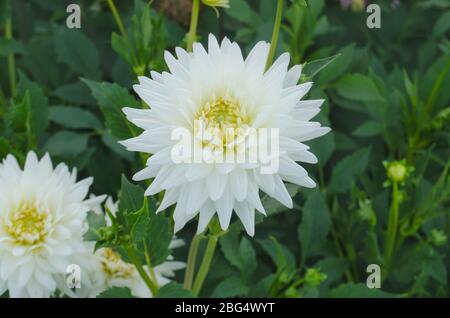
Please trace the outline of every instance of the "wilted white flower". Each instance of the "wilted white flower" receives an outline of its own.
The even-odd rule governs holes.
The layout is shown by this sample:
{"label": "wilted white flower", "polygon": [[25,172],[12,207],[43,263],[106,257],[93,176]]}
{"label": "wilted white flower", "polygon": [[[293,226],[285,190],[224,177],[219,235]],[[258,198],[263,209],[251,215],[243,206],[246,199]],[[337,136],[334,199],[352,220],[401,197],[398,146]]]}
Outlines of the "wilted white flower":
{"label": "wilted white flower", "polygon": [[90,201],[85,199],[93,178],[87,178],[77,182],[76,168],[71,173],[65,164],[61,163],[54,170],[48,153],[40,161],[34,152],[28,152],[23,170],[12,155],[8,155],[0,166],[0,295],[8,289],[10,297],[48,297],[54,294],[56,290],[63,291],[67,288],[65,276],[70,265],[85,261],[78,256],[86,254],[88,247],[83,240],[83,235],[86,230],[86,214],[89,210]]}
{"label": "wilted white flower", "polygon": [[[152,297],[151,292],[138,272],[135,265],[124,261],[121,257],[119,253],[110,248],[101,248],[95,252],[95,258],[97,262],[96,266],[100,269],[103,277],[103,291],[113,287],[125,287],[129,288],[133,296],[137,297],[146,298]],[[169,256],[167,261],[153,268],[153,272],[159,286],[163,286],[169,283],[171,278],[175,275],[174,271],[181,269],[185,267],[185,263],[181,262],[173,261],[173,257]],[[109,196],[105,205],[113,215],[117,212],[118,204],[113,202]],[[168,247],[172,249],[185,245],[182,239],[174,239]],[[103,213],[100,204],[91,210],[97,213]],[[144,269],[151,278],[152,275],[147,266],[144,266]],[[105,213],[105,219],[107,224],[112,224],[109,218]]]}
{"label": "wilted white flower", "polygon": [[[199,215],[198,233],[204,231],[213,215],[217,212],[222,229],[228,229],[233,209],[241,220],[249,235],[254,235],[255,211],[266,214],[260,199],[259,189],[291,209],[293,204],[283,180],[307,187],[315,187],[315,182],[309,178],[305,169],[295,162],[317,163],[317,159],[303,142],[316,138],[331,130],[309,120],[319,113],[323,100],[300,101],[312,86],[311,82],[297,85],[301,74],[301,65],[288,68],[290,58],[288,53],[282,54],[266,72],[265,67],[270,46],[267,42],[258,42],[245,59],[238,44],[225,38],[220,45],[214,36],[210,34],[207,51],[199,42],[194,44],[192,54],[180,48],[176,48],[177,59],[167,51],[164,57],[170,71],[161,73],[151,72],[151,78],[139,77],[139,84],[134,86],[134,90],[152,109],[123,108],[127,118],[145,131],[141,135],[121,142],[131,151],[138,151],[153,154],[147,162],[147,167],[133,176],[134,181],[155,178],[145,194],[149,196],[165,190],[164,198],[157,211],[161,211],[176,203],[174,214],[175,231],[179,230],[191,219]],[[189,131],[193,139],[193,153],[200,152],[204,162],[176,162],[173,155],[179,140],[173,140],[172,133],[181,129]],[[257,162],[224,162],[220,160],[224,155],[233,157],[243,153],[247,156],[266,148],[268,144],[279,145],[266,159],[279,163],[279,169],[263,173],[264,160],[260,157]],[[252,130],[265,131],[277,132],[269,137],[250,140]],[[247,144],[243,150],[238,146]]]}

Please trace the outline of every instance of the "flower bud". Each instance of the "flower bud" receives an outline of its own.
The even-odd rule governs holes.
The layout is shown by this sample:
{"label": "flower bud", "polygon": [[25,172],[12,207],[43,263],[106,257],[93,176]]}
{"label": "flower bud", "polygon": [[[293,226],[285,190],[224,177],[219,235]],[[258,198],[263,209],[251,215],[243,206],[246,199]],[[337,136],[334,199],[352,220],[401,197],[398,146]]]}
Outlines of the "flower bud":
{"label": "flower bud", "polygon": [[364,9],[366,5],[366,1],[364,0],[353,0],[352,3],[352,10],[355,11],[360,11],[364,10]]}
{"label": "flower bud", "polygon": [[212,7],[221,7],[228,8],[230,7],[229,2],[229,0],[202,0],[203,4]]}
{"label": "flower bud", "polygon": [[305,276],[305,284],[310,287],[315,287],[319,285],[323,281],[327,278],[327,275],[321,272],[320,271],[320,270],[313,268],[311,268],[307,270]]}
{"label": "flower bud", "polygon": [[436,246],[441,246],[445,244],[446,243],[448,238],[444,231],[440,230],[434,229],[431,232],[431,239],[432,243]]}
{"label": "flower bud", "polygon": [[385,167],[387,172],[387,176],[389,180],[389,181],[397,183],[402,183],[405,181],[409,174],[413,169],[413,168],[407,165],[405,159],[400,161],[386,162],[382,162]]}

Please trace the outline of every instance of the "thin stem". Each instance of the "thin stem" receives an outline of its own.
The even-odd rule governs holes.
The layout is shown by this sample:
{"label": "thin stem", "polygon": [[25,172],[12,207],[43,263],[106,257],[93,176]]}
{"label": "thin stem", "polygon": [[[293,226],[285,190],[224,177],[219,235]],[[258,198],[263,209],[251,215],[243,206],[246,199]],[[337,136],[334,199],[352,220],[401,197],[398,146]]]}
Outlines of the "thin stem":
{"label": "thin stem", "polygon": [[130,259],[133,263],[138,271],[138,272],[152,293],[153,296],[157,295],[157,294],[159,290],[158,286],[152,281],[143,267],[138,257],[135,253],[132,248],[128,247],[127,246],[126,250]]}
{"label": "thin stem", "polygon": [[[344,259],[342,260],[346,259],[339,241],[337,233],[334,227],[334,225],[332,225],[331,228],[331,233],[332,239],[335,245],[339,258]],[[353,282],[355,281],[350,271],[351,270],[346,270],[344,273],[348,282]]]}
{"label": "thin stem", "polygon": [[284,0],[278,0],[276,13],[274,25],[271,42],[268,58],[266,64],[266,70],[269,68],[273,61],[273,60],[277,46],[282,17],[283,10],[284,4]]}
{"label": "thin stem", "polygon": [[214,235],[211,235],[208,242],[204,256],[194,283],[192,291],[195,296],[198,296],[200,292],[205,279],[209,271],[218,240],[218,237]]}
{"label": "thin stem", "polygon": [[[11,96],[14,97],[16,92],[16,83],[15,64],[14,55],[15,54],[11,53],[7,55],[8,75],[9,73],[10,88]],[[11,38],[12,40],[12,23],[11,18],[6,19],[5,28],[5,38],[10,40]]]}
{"label": "thin stem", "polygon": [[187,263],[185,274],[184,283],[184,288],[188,290],[191,290],[193,281],[196,262],[196,258],[198,253],[199,244],[201,240],[201,236],[199,235],[195,235],[192,240],[189,250],[188,258]]}
{"label": "thin stem", "polygon": [[[336,248],[339,258],[344,259],[346,258],[339,238],[337,229],[336,228],[336,224],[334,220],[335,219],[338,212],[339,207],[337,199],[337,198],[336,194],[333,198],[331,212],[332,210],[332,218],[331,231],[331,236]],[[355,280],[350,270],[346,270],[344,274],[349,282],[354,282]]]}
{"label": "thin stem", "polygon": [[148,251],[147,245],[145,241],[143,241],[145,253],[144,253],[147,266],[150,273],[150,276],[152,281],[156,286],[156,287],[159,291],[160,286],[159,286],[155,272],[153,267],[152,266],[150,258]]}
{"label": "thin stem", "polygon": [[395,244],[398,225],[399,213],[399,197],[398,186],[397,182],[393,182],[392,191],[392,201],[389,214],[387,234],[386,238],[385,247],[384,260],[388,268],[390,265],[391,259]]}
{"label": "thin stem", "polygon": [[121,34],[124,38],[130,51],[130,55],[132,60],[132,70],[136,75],[141,76],[145,74],[146,66],[141,64],[138,60],[137,54],[136,54],[131,42],[126,31],[123,23],[119,13],[113,1],[114,0],[107,0],[110,9],[112,13],[117,26]]}
{"label": "thin stem", "polygon": [[123,23],[116,7],[113,0],[107,0],[108,4],[113,15],[115,21],[122,35],[126,38],[128,38],[128,36],[125,30]]}
{"label": "thin stem", "polygon": [[200,0],[193,0],[192,10],[190,24],[190,28],[187,37],[187,49],[188,51],[192,51],[193,47],[193,43],[195,42],[196,38],[196,33],[197,29],[199,12],[200,6]]}

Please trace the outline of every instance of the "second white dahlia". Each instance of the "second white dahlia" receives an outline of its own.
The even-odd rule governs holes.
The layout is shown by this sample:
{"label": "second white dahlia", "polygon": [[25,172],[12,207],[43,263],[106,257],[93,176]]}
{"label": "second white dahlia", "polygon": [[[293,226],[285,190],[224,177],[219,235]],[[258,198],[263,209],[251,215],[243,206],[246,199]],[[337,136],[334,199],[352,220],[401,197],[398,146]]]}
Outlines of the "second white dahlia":
{"label": "second white dahlia", "polygon": [[[66,164],[61,163],[54,169],[48,153],[40,161],[34,152],[28,152],[23,170],[19,165],[17,161],[12,155],[8,155],[0,165],[0,295],[8,289],[9,297],[51,297],[57,291],[63,293],[67,288],[66,279],[67,269],[74,265],[83,266],[84,259],[80,259],[80,255],[85,255],[89,249],[88,245],[83,240],[83,235],[86,230],[86,215],[92,202],[103,199],[97,197],[90,200],[86,200],[92,178],[77,181],[77,175],[76,170],[70,171]],[[89,282],[89,288],[94,288],[95,282]],[[88,265],[87,271],[91,270]]]}
{"label": "second white dahlia", "polygon": [[[194,44],[192,54],[176,47],[176,59],[170,52],[165,52],[165,60],[170,71],[161,73],[151,72],[151,78],[139,77],[139,84],[134,86],[134,90],[151,108],[143,110],[128,108],[123,110],[130,121],[145,130],[141,135],[121,142],[131,151],[138,151],[153,154],[147,162],[147,167],[133,176],[134,181],[155,178],[145,194],[152,195],[165,190],[164,198],[159,207],[159,212],[176,203],[174,214],[175,231],[179,230],[190,220],[199,215],[198,233],[203,231],[216,212],[222,228],[227,230],[234,210],[242,222],[249,235],[254,235],[255,211],[266,214],[260,199],[259,189],[291,209],[293,203],[283,181],[294,183],[306,187],[314,187],[315,183],[307,174],[306,170],[296,162],[316,163],[317,159],[303,142],[316,138],[331,130],[309,120],[319,113],[323,100],[301,100],[311,88],[312,82],[297,85],[301,74],[301,66],[297,65],[289,69],[289,53],[282,54],[266,72],[265,68],[270,45],[265,42],[258,42],[245,59],[238,44],[225,38],[220,45],[214,36],[210,35],[207,49],[198,43]],[[192,152],[182,147],[179,154],[179,137],[186,131],[190,133]],[[263,170],[268,163],[277,169]],[[272,151],[263,156],[261,151],[268,148]],[[246,160],[236,160],[240,154]],[[259,158],[250,161],[252,154]],[[181,159],[175,157],[182,152]]]}

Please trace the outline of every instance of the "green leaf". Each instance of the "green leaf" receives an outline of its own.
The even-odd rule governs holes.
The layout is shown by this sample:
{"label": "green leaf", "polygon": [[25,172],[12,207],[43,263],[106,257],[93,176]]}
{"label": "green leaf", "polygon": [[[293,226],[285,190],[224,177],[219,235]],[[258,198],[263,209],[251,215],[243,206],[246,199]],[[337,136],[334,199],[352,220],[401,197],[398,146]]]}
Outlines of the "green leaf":
{"label": "green leaf", "polygon": [[103,83],[82,79],[85,84],[91,89],[92,94],[99,104],[106,121],[106,125],[110,130],[112,135],[120,140],[130,138],[136,135],[135,128],[126,118],[121,109],[125,107],[133,107],[138,108],[139,104],[128,92],[127,90],[115,84],[103,82]]}
{"label": "green leaf", "polygon": [[53,135],[49,138],[44,146],[45,151],[47,151],[52,155],[57,156],[70,157],[74,157],[78,155],[82,152],[87,148],[88,138],[88,134],[83,133],[79,133],[68,131],[58,131]]}
{"label": "green leaf", "polygon": [[239,231],[229,231],[227,235],[223,236],[220,241],[220,245],[226,259],[233,265],[239,269],[245,279],[249,279],[256,269],[256,264],[257,264],[255,251],[250,241],[245,237],[241,238],[240,244],[238,239]]}
{"label": "green leaf", "polygon": [[30,95],[30,132],[36,140],[46,128],[48,125],[48,99],[45,95],[41,87],[37,84],[29,80],[23,72],[19,72],[19,81],[17,89],[18,96],[24,96],[27,90]]}
{"label": "green leaf", "polygon": [[399,297],[399,296],[383,291],[384,290],[373,288],[375,289],[368,288],[365,284],[361,283],[347,283],[342,285],[330,291],[329,297],[334,298],[388,298]]}
{"label": "green leaf", "polygon": [[85,32],[75,29],[71,29],[60,27],[55,31],[54,38],[54,43],[57,56],[59,60],[69,66],[73,72],[87,77],[96,79],[100,77],[100,71],[99,56],[97,48],[90,39],[86,37]]}
{"label": "green leaf", "polygon": [[250,277],[252,273],[256,270],[257,265],[256,254],[254,249],[250,241],[245,237],[244,236],[241,240],[239,248],[239,252],[242,260],[242,268],[241,270],[246,278]]}
{"label": "green leaf", "polygon": [[213,298],[217,298],[240,297],[244,296],[248,293],[249,289],[248,287],[244,285],[243,281],[239,278],[235,276],[227,278],[217,285],[213,292],[211,296]]}
{"label": "green leaf", "polygon": [[301,223],[298,228],[298,235],[301,247],[302,264],[306,261],[309,256],[314,255],[318,245],[325,239],[329,231],[331,223],[330,215],[327,207],[325,204],[323,195],[320,191],[316,191],[310,196],[308,198],[302,210],[303,211]]}
{"label": "green leaf", "polygon": [[26,53],[25,49],[21,42],[11,39],[0,38],[0,56],[6,56],[9,54],[18,54],[16,53],[24,54]]}
{"label": "green leaf", "polygon": [[56,96],[67,102],[72,104],[83,105],[89,105],[94,103],[94,100],[90,94],[89,88],[80,81],[78,82],[63,85],[57,88],[52,94]]}
{"label": "green leaf", "polygon": [[144,240],[151,221],[150,216],[148,204],[148,200],[144,200],[144,202],[142,208],[134,213],[132,213],[136,215],[131,218],[134,220],[131,231],[131,236],[133,241],[141,243]]}
{"label": "green leaf", "polygon": [[332,56],[325,58],[320,59],[309,62],[304,63],[302,74],[306,75],[307,80],[311,80],[312,79],[320,72],[336,59],[341,55],[337,54]]}
{"label": "green leaf", "polygon": [[180,284],[173,282],[170,283],[161,287],[157,295],[157,298],[192,298],[194,297],[191,292],[187,290]]}
{"label": "green leaf", "polygon": [[97,230],[101,228],[106,226],[105,216],[101,214],[98,214],[92,211],[89,211],[86,218],[89,227],[88,231],[85,233],[83,237],[85,241],[96,241],[100,239],[101,238],[97,232]]}
{"label": "green leaf", "polygon": [[290,0],[293,4],[298,5],[303,7],[307,7],[308,6],[306,0]]}
{"label": "green leaf", "polygon": [[102,138],[102,142],[110,149],[118,155],[132,162],[135,156],[136,155],[132,152],[128,151],[122,146],[118,143],[118,139],[110,135],[109,131],[103,131]]}
{"label": "green leaf", "polygon": [[160,264],[166,260],[170,252],[169,247],[172,237],[168,221],[162,214],[157,215],[155,214],[156,208],[154,204],[148,205],[149,198],[146,200],[144,200],[144,204],[141,210],[134,213],[132,213],[137,215],[129,215],[125,216],[130,220],[129,224],[135,220],[131,230],[131,236],[134,243],[140,253],[144,253],[144,259],[148,259],[153,267]]}
{"label": "green leaf", "polygon": [[350,189],[355,177],[361,174],[366,168],[368,164],[371,151],[371,148],[369,147],[357,151],[341,160],[333,169],[331,179],[327,188],[330,193],[342,193]]}
{"label": "green leaf", "polygon": [[102,125],[98,118],[90,112],[79,108],[74,107],[58,106],[53,106],[49,108],[49,118],[50,120],[67,128],[79,129],[86,128],[97,129],[101,129]]}
{"label": "green leaf", "polygon": [[373,136],[378,135],[383,131],[381,124],[376,121],[370,120],[362,124],[355,129],[352,134],[355,136],[364,137],[369,137]]}
{"label": "green leaf", "polygon": [[10,0],[0,0],[0,25],[2,25],[3,26],[7,18],[9,18],[11,15],[11,5]]}
{"label": "green leaf", "polygon": [[340,50],[336,57],[333,61],[333,63],[329,64],[326,68],[321,71],[318,78],[321,83],[329,83],[336,80],[344,74],[352,63],[354,54],[354,45],[352,44]]}
{"label": "green leaf", "polygon": [[446,266],[441,255],[434,249],[428,245],[423,245],[419,250],[418,254],[421,262],[423,275],[428,276],[426,277],[431,277],[441,284],[447,284],[447,271]]}
{"label": "green leaf", "polygon": [[170,251],[169,247],[171,242],[173,233],[172,233],[170,228],[168,219],[162,214],[156,215],[152,214],[151,217],[151,221],[147,229],[146,228],[145,246],[141,246],[147,249],[150,260],[152,266],[156,266],[166,261],[168,256],[170,255]]}
{"label": "green leaf", "polygon": [[129,289],[125,287],[113,287],[109,289],[101,293],[101,294],[96,297],[98,298],[134,298],[131,293],[130,289]]}
{"label": "green leaf", "polygon": [[219,241],[221,249],[226,259],[233,265],[239,269],[243,268],[242,267],[242,261],[239,253],[236,253],[239,249],[238,234],[240,233],[237,231],[229,231],[226,235],[222,237]]}
{"label": "green leaf", "polygon": [[9,154],[10,154],[12,150],[10,145],[7,139],[0,137],[0,159],[4,158],[5,157]]}
{"label": "green leaf", "polygon": [[37,35],[35,36],[31,37],[29,41],[26,42],[26,51],[31,53],[22,56],[20,61],[31,74],[34,81],[39,83],[42,86],[55,87],[61,84],[64,79],[62,74],[67,69],[59,67],[62,66],[56,62],[57,58],[52,39],[45,35]]}
{"label": "green leaf", "polygon": [[432,33],[434,36],[438,38],[444,35],[445,35],[446,32],[450,30],[450,11],[447,11],[441,15],[434,25]]}
{"label": "green leaf", "polygon": [[132,57],[130,53],[129,46],[125,37],[113,32],[111,38],[111,45],[115,52],[121,56],[128,64],[133,65]]}
{"label": "green leaf", "polygon": [[265,251],[271,258],[273,262],[276,266],[278,271],[279,270],[294,269],[296,266],[295,258],[291,251],[286,247],[281,244],[273,237],[270,239],[258,240],[258,242]]}
{"label": "green leaf", "polygon": [[323,284],[329,284],[339,280],[343,275],[346,270],[347,270],[349,265],[347,261],[340,258],[334,257],[328,257],[323,259],[315,264],[313,268],[319,269],[323,273],[327,275],[327,277]]}
{"label": "green leaf", "polygon": [[309,142],[309,146],[311,147],[312,151],[318,159],[318,164],[320,167],[324,167],[330,158],[333,153],[335,149],[335,133],[332,131],[321,137],[322,138],[315,139]]}
{"label": "green leaf", "polygon": [[144,201],[144,190],[140,186],[130,183],[126,177],[122,174],[121,183],[121,188],[119,198],[119,211],[125,211],[132,212],[139,211],[143,207]]}
{"label": "green leaf", "polygon": [[335,85],[336,88],[339,95],[348,99],[361,102],[380,101],[384,100],[373,81],[368,77],[361,74],[349,74],[340,79]]}
{"label": "green leaf", "polygon": [[30,117],[31,108],[30,104],[31,104],[29,91],[27,90],[23,96],[22,100],[18,101],[13,100],[10,106],[6,115],[6,122],[9,127],[15,132],[22,132],[30,133]]}
{"label": "green leaf", "polygon": [[269,274],[269,275],[261,279],[255,284],[252,286],[250,292],[248,293],[248,297],[261,298],[267,297],[267,295],[270,295],[270,290],[272,286],[273,286],[277,279],[277,275],[275,274]]}
{"label": "green leaf", "polygon": [[226,14],[241,22],[248,24],[253,24],[257,25],[260,20],[260,18],[256,13],[245,0],[231,0],[230,6],[231,7],[226,10],[225,9]]}

